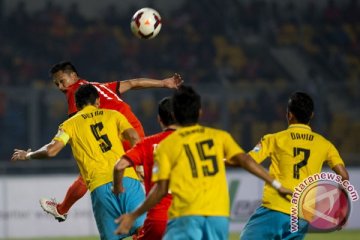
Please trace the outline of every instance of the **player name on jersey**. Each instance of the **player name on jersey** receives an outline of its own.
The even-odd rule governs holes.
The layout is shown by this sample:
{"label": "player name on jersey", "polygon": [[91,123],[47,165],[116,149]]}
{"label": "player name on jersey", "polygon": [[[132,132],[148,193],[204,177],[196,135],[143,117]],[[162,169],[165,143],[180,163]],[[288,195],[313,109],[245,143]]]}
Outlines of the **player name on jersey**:
{"label": "player name on jersey", "polygon": [[306,133],[296,133],[292,132],[290,133],[292,140],[303,139],[301,140],[313,141],[314,137],[314,135]]}
{"label": "player name on jersey", "polygon": [[198,128],[189,130],[190,131],[185,131],[180,133],[181,138],[182,137],[185,137],[191,134],[198,133],[203,133],[205,130],[205,128],[201,127]]}
{"label": "player name on jersey", "polygon": [[103,111],[99,110],[100,111],[97,111],[89,113],[81,114],[81,115],[84,119],[91,118],[95,116],[103,115]]}

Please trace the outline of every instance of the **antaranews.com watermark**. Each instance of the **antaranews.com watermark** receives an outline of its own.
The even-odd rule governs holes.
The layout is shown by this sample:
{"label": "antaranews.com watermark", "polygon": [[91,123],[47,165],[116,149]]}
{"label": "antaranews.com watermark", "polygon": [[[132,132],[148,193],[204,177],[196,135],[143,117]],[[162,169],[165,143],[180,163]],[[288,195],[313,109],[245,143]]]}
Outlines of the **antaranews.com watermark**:
{"label": "antaranews.com watermark", "polygon": [[341,176],[330,172],[321,172],[308,177],[301,182],[294,190],[291,201],[291,214],[290,218],[291,232],[297,232],[299,229],[299,221],[305,220],[309,223],[311,228],[317,231],[328,232],[341,228],[346,222],[350,213],[351,201],[357,201],[359,196],[354,186],[347,180],[342,180]]}

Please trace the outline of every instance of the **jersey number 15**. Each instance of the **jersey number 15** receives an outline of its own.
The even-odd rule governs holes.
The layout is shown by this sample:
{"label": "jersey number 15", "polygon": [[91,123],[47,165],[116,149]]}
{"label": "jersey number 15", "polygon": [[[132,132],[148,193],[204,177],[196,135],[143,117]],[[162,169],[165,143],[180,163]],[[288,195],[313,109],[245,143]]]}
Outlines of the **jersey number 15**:
{"label": "jersey number 15", "polygon": [[[202,162],[209,161],[211,162],[212,166],[210,169],[208,165],[202,165],[202,171],[204,176],[212,176],[216,174],[219,171],[217,159],[216,155],[206,155],[205,150],[204,152],[204,148],[206,145],[208,149],[210,149],[214,146],[213,140],[209,139],[204,141],[198,142],[196,144],[197,153],[199,157]],[[198,171],[196,163],[193,152],[191,150],[189,144],[183,144],[184,148],[189,161],[192,173],[193,178],[198,178]]]}

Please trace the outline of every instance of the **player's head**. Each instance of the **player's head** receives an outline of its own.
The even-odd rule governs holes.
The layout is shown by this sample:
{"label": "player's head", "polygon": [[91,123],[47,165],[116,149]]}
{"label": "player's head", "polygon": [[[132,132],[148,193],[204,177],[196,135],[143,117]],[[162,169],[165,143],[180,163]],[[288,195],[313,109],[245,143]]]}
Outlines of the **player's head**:
{"label": "player's head", "polygon": [[66,92],[68,87],[74,83],[79,79],[78,74],[76,69],[72,63],[67,61],[66,61],[55,64],[51,69],[50,68],[49,74],[55,84],[61,91]]}
{"label": "player's head", "polygon": [[99,107],[99,95],[97,90],[93,85],[89,84],[85,84],[85,85],[80,86],[75,93],[75,97],[76,105],[77,109],[80,110],[83,108],[88,105],[93,105],[97,107]]}
{"label": "player's head", "polygon": [[172,102],[171,97],[165,97],[159,102],[158,107],[158,117],[160,122],[165,128],[171,125],[175,124],[175,122],[176,122],[174,117],[173,114]]}
{"label": "player's head", "polygon": [[184,126],[194,125],[194,124],[198,123],[201,107],[201,98],[199,94],[195,92],[193,88],[189,86],[181,85],[178,89],[174,94],[172,99],[173,103],[173,109],[175,118],[178,124]]}
{"label": "player's head", "polygon": [[308,124],[312,118],[313,116],[314,108],[314,104],[312,98],[307,94],[303,92],[294,92],[290,97],[288,101],[287,112],[287,117],[289,122],[294,123],[299,123]]}

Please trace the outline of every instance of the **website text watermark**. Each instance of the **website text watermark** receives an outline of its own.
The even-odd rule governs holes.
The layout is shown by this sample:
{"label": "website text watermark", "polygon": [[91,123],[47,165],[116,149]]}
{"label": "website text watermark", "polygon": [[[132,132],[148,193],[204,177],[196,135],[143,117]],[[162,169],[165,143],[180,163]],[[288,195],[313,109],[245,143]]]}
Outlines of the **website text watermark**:
{"label": "website text watermark", "polygon": [[291,201],[290,224],[291,225],[290,232],[297,232],[299,229],[299,217],[304,219],[310,223],[314,228],[325,230],[323,231],[334,229],[341,226],[346,221],[350,211],[350,201],[357,201],[359,196],[354,186],[347,180],[342,180],[341,176],[331,172],[321,172],[308,177],[301,182],[294,190]]}

